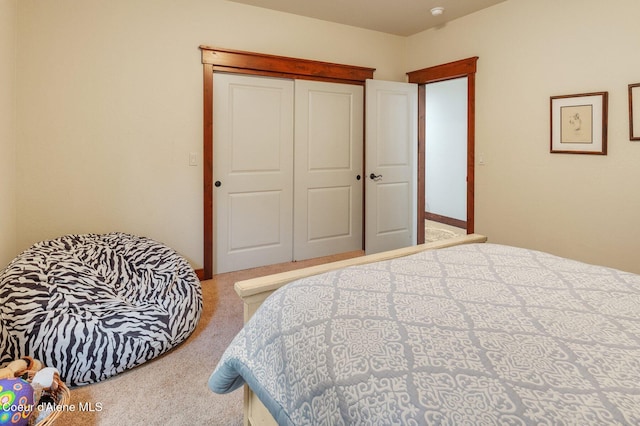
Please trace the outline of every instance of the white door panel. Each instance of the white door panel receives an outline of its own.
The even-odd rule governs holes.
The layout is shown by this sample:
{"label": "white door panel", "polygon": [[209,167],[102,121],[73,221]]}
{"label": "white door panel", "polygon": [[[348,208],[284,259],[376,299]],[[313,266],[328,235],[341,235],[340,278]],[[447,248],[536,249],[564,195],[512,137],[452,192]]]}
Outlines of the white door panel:
{"label": "white door panel", "polygon": [[408,231],[407,220],[407,214],[404,208],[395,208],[395,206],[403,206],[411,203],[411,195],[408,182],[399,182],[395,183],[379,183],[375,185],[377,206],[377,219],[376,230],[379,236],[383,236],[396,233],[405,233]]}
{"label": "white door panel", "polygon": [[[344,187],[340,187],[309,189],[307,193],[308,197],[308,241],[315,242],[329,238],[344,237],[351,234],[351,208],[352,200],[351,189],[348,185]],[[331,209],[326,207],[331,205]]]}
{"label": "white door panel", "polygon": [[366,253],[370,254],[416,244],[417,232],[416,192],[417,172],[417,85],[413,84],[375,80],[367,80],[366,85],[366,214],[365,247]]}
{"label": "white door panel", "polygon": [[282,244],[280,232],[281,202],[282,191],[263,191],[259,192],[232,193],[228,195],[229,229],[228,253],[235,253],[239,251],[263,248]]}
{"label": "white door panel", "polygon": [[362,219],[363,181],[357,177],[362,175],[363,147],[363,86],[299,80],[295,83],[295,133],[294,260],[299,260],[362,249]]}
{"label": "white door panel", "polygon": [[215,73],[214,79],[214,138],[216,142],[214,154],[214,179],[222,184],[214,189],[216,243],[215,272],[219,273],[290,261],[292,257],[293,159],[293,82],[289,80]]}

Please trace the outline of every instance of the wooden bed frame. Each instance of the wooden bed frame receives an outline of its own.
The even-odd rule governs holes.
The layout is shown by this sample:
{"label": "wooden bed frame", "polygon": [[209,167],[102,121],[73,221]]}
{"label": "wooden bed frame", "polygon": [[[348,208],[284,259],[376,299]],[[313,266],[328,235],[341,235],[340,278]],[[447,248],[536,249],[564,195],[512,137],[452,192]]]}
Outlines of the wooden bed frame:
{"label": "wooden bed frame", "polygon": [[[470,234],[464,236],[378,253],[300,269],[236,282],[234,287],[236,292],[244,302],[244,321],[247,322],[266,298],[276,290],[286,284],[299,279],[355,265],[361,265],[410,255],[428,250],[439,249],[458,245],[474,243],[483,243],[487,241],[487,237],[477,234]],[[244,408],[244,426],[250,426],[272,425],[277,426],[276,422],[268,411],[247,385],[245,385]]]}

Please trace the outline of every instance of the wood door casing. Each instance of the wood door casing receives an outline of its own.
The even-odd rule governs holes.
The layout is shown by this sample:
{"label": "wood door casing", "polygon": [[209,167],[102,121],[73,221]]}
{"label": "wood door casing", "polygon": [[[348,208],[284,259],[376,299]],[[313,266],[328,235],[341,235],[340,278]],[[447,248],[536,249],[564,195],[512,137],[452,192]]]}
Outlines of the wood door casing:
{"label": "wood door casing", "polygon": [[475,76],[478,56],[414,71],[407,73],[409,82],[419,84],[418,95],[419,99],[418,124],[418,208],[418,244],[424,243],[425,197],[425,162],[424,158],[425,146],[425,84],[430,83],[464,77],[468,78],[467,93],[467,222],[467,234],[474,233],[475,224],[474,219],[475,145]]}
{"label": "wood door casing", "polygon": [[238,74],[244,74],[335,82],[364,85],[366,79],[373,78],[374,68],[347,65],[270,55],[204,46],[200,46],[203,69],[203,250],[203,270],[198,275],[203,279],[210,279],[213,275],[214,232],[213,227],[213,161],[214,157],[213,122],[213,81],[215,72],[230,72]]}
{"label": "wood door casing", "polygon": [[[203,269],[196,271],[201,279],[211,278],[213,274],[213,244],[214,239],[213,224],[213,82],[214,72],[223,72],[327,81],[364,85],[366,79],[373,78],[374,68],[354,66],[226,49],[202,45],[201,50],[201,61],[203,65],[203,261]],[[424,160],[420,160],[424,154],[424,83],[468,76],[468,160],[469,170],[468,177],[467,206],[468,216],[467,233],[474,232],[474,168],[475,126],[475,77],[477,57],[472,57],[467,59],[418,70],[407,73],[408,81],[419,84],[418,93],[419,98],[418,109],[418,224],[424,223],[424,179]],[[417,225],[417,236],[419,244],[424,242],[424,226]]]}

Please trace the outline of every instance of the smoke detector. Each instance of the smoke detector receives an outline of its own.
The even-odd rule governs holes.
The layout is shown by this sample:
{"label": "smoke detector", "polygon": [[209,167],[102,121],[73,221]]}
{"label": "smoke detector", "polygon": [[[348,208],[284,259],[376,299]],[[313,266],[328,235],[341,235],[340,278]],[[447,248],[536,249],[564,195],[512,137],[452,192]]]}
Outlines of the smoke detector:
{"label": "smoke detector", "polygon": [[431,9],[431,14],[434,16],[438,16],[442,15],[444,11],[444,7],[435,7]]}

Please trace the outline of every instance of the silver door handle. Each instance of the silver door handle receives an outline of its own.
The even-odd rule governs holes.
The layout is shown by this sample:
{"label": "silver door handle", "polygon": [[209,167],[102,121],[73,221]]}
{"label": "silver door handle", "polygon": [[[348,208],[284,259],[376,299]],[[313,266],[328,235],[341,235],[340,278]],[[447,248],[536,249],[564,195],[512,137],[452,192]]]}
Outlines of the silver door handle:
{"label": "silver door handle", "polygon": [[382,175],[377,175],[373,173],[372,172],[369,176],[369,177],[371,180],[378,181],[382,179]]}

